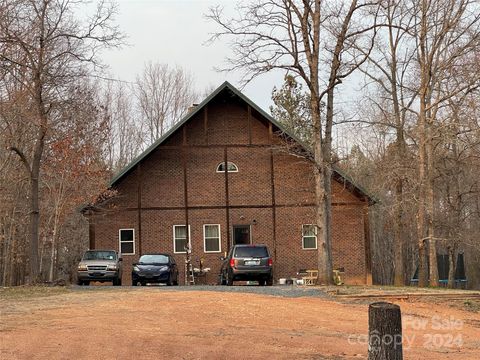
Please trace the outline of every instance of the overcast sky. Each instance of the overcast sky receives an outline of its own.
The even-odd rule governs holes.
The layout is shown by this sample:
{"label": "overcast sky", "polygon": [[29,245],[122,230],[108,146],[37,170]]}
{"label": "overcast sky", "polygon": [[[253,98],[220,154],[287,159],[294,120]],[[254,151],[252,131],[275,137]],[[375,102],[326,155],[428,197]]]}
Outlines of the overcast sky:
{"label": "overcast sky", "polygon": [[[226,12],[232,12],[234,8],[234,1],[218,0],[117,0],[119,11],[116,22],[128,37],[126,41],[130,44],[120,50],[110,51],[104,54],[104,60],[109,66],[113,77],[128,81],[134,81],[137,74],[141,72],[145,63],[150,61],[164,63],[174,66],[178,65],[193,73],[198,90],[202,91],[206,88],[215,88],[227,80],[237,87],[242,73],[222,73],[215,71],[213,67],[221,67],[230,51],[226,43],[217,42],[211,45],[206,45],[209,35],[217,29],[214,23],[205,19],[204,14],[208,12],[209,7],[216,5],[223,5]],[[244,88],[243,92],[266,111],[271,103],[271,93],[274,85],[281,86],[284,76],[279,72],[275,74],[267,74],[256,80]]]}

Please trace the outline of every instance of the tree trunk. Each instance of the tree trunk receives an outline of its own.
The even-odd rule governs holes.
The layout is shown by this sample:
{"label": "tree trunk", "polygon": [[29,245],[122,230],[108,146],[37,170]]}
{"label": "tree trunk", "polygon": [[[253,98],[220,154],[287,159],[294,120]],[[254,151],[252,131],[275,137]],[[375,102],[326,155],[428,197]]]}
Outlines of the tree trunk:
{"label": "tree trunk", "polygon": [[[352,0],[347,14],[343,21],[341,30],[336,38],[336,45],[333,54],[330,66],[330,72],[327,91],[326,90],[327,100],[325,127],[325,134],[324,141],[319,143],[322,154],[322,162],[316,162],[321,165],[323,176],[323,202],[324,216],[323,223],[324,227],[323,232],[323,236],[324,266],[326,274],[325,283],[329,284],[333,284],[333,271],[331,243],[331,230],[332,208],[331,204],[332,150],[332,132],[334,113],[334,96],[335,86],[339,83],[338,74],[341,63],[340,56],[344,47],[346,35],[354,12],[357,6],[357,0]],[[316,105],[320,112],[320,99],[318,98]],[[319,129],[320,141],[321,139],[321,125]]]}
{"label": "tree trunk", "polygon": [[433,134],[433,116],[430,108],[431,104],[431,93],[429,90],[427,98],[427,104],[429,108],[427,112],[426,125],[425,154],[426,152],[426,208],[428,223],[428,234],[429,240],[428,244],[429,248],[429,282],[430,286],[437,287],[439,286],[437,257],[436,244],[434,229],[434,163]]}
{"label": "tree trunk", "polygon": [[433,287],[438,287],[439,285],[438,266],[436,248],[436,240],[431,235],[429,242],[428,241],[429,247],[429,285]]}
{"label": "tree trunk", "polygon": [[324,177],[325,191],[325,235],[326,263],[327,283],[332,285],[333,281],[333,272],[332,249],[332,209],[331,200],[332,196],[331,187],[332,172],[330,164],[326,164],[324,168],[325,178]]}
{"label": "tree trunk", "polygon": [[430,76],[427,61],[427,49],[426,45],[427,27],[427,4],[422,1],[421,12],[421,27],[419,41],[419,45],[420,49],[419,53],[420,77],[419,100],[420,106],[417,123],[418,143],[419,188],[417,218],[417,229],[419,262],[418,271],[419,287],[426,287],[428,282],[427,273],[425,242],[427,238],[425,228],[426,203],[427,159],[426,149],[427,127],[427,97],[430,80]]}
{"label": "tree trunk", "polygon": [[43,240],[40,245],[39,262],[39,279],[40,279],[44,280],[45,278],[43,270],[44,262],[44,256],[46,244],[46,240],[44,236]]}
{"label": "tree trunk", "polygon": [[58,232],[59,224],[60,213],[62,209],[61,205],[63,196],[63,183],[64,179],[62,175],[60,184],[60,188],[54,196],[56,197],[55,202],[55,207],[53,219],[53,225],[51,243],[50,262],[48,279],[51,283],[54,279],[54,269],[56,256],[57,240],[57,236]]}
{"label": "tree trunk", "polygon": [[388,22],[389,44],[391,58],[389,72],[390,70],[390,83],[392,100],[396,129],[396,166],[400,169],[395,174],[395,183],[394,224],[394,286],[405,286],[405,271],[403,251],[404,244],[403,229],[403,200],[404,174],[405,150],[404,127],[404,114],[400,109],[400,104],[397,87],[399,84],[397,74],[397,52],[398,40],[393,32],[394,30],[392,14],[389,11]]}
{"label": "tree trunk", "polygon": [[[455,277],[457,256],[456,258],[457,245],[462,237],[461,233],[462,229],[462,214],[463,204],[461,190],[461,167],[458,145],[459,137],[455,137],[452,143],[452,153],[455,160],[455,172],[452,191],[454,199],[451,205],[451,209],[454,214],[454,221],[453,226],[451,226],[449,234],[451,243],[447,247],[449,259],[449,270],[447,288],[455,288]],[[459,123],[460,117],[456,109],[453,118],[455,127],[454,128],[456,132],[460,132],[460,125]]]}
{"label": "tree trunk", "polygon": [[369,305],[369,337],[368,360],[403,360],[402,335],[401,312],[398,305],[385,302],[378,302]]}
{"label": "tree trunk", "polygon": [[39,263],[38,254],[39,232],[39,186],[38,171],[36,174],[32,174],[30,189],[30,195],[31,199],[30,208],[30,242],[29,246],[30,250],[30,256],[29,260],[30,266],[30,273],[29,282],[32,284],[38,281],[38,277]]}
{"label": "tree trunk", "polygon": [[425,113],[421,110],[425,108],[425,104],[421,100],[419,119],[419,128],[418,132],[419,140],[419,152],[418,156],[419,160],[419,194],[418,199],[417,222],[418,252],[419,257],[418,268],[418,286],[423,287],[427,286],[427,271],[425,241],[426,241],[425,222],[425,171],[425,117]]}
{"label": "tree trunk", "polygon": [[16,209],[14,205],[10,213],[11,214],[6,214],[9,219],[8,228],[3,228],[3,230],[5,241],[5,258],[4,256],[5,263],[3,264],[4,270],[2,282],[3,286],[12,286],[12,275],[15,267],[16,251],[15,223],[18,221],[15,217]]}
{"label": "tree trunk", "polygon": [[427,263],[427,254],[425,245],[425,241],[421,244],[419,243],[418,255],[419,259],[418,268],[418,286],[421,287],[426,287],[428,284]]}
{"label": "tree trunk", "polygon": [[50,261],[49,273],[48,280],[53,283],[54,273],[55,256],[56,252],[56,225],[55,223],[54,230],[52,236],[51,246]]}
{"label": "tree trunk", "polygon": [[[335,80],[334,75],[331,75],[330,82],[330,88],[327,94],[327,109],[326,114],[325,137],[322,146],[323,157],[324,188],[325,194],[324,198],[325,220],[325,227],[324,234],[325,240],[326,262],[325,266],[327,275],[328,275],[327,282],[329,284],[333,283],[333,271],[331,238],[332,238],[331,228],[332,216],[332,207],[331,203],[332,197],[332,188],[331,184],[332,178],[332,152],[331,148],[332,140],[332,130],[334,111],[334,88],[333,84]],[[339,67],[338,63],[333,65]]]}
{"label": "tree trunk", "polygon": [[328,221],[329,217],[327,213],[329,209],[326,205],[328,198],[326,187],[325,177],[328,175],[325,171],[325,160],[324,146],[322,136],[322,126],[320,110],[320,105],[321,101],[319,91],[319,57],[320,35],[320,0],[314,1],[314,8],[312,12],[313,30],[313,38],[308,37],[307,23],[303,24],[303,37],[306,44],[311,42],[311,47],[306,47],[308,55],[307,58],[310,75],[310,79],[304,78],[309,85],[310,95],[310,107],[312,119],[313,131],[314,178],[315,190],[315,222],[317,231],[318,271],[319,269],[318,282],[321,284],[329,284],[333,283],[333,278],[331,268],[331,262],[329,248],[329,238],[330,234]]}
{"label": "tree trunk", "polygon": [[[404,237],[403,233],[404,225],[403,199],[404,177],[403,173],[406,153],[403,123],[402,116],[400,109],[396,86],[396,79],[394,84],[392,80],[392,97],[394,105],[394,110],[396,121],[396,151],[397,163],[396,165],[399,169],[396,174],[395,185],[394,224],[394,286],[405,286],[405,274],[404,255],[403,251],[404,245]],[[392,76],[396,76],[396,61],[393,61]]]}
{"label": "tree trunk", "polygon": [[397,179],[394,210],[395,212],[394,235],[394,286],[405,286],[405,277],[403,255],[403,238],[402,234],[403,224],[403,213],[402,209],[403,199],[403,179]]}
{"label": "tree trunk", "polygon": [[332,281],[331,271],[329,271],[328,234],[326,220],[326,212],[325,171],[323,154],[320,121],[320,111],[318,103],[312,97],[311,101],[317,103],[311,107],[316,108],[316,114],[312,114],[314,125],[314,170],[315,192],[315,202],[316,206],[315,221],[317,228],[318,264],[319,275],[318,276],[318,280],[320,284],[330,284]]}
{"label": "tree trunk", "polygon": [[448,282],[447,287],[451,289],[455,288],[455,280],[456,260],[455,256],[456,250],[454,245],[448,247],[449,268],[448,277]]}

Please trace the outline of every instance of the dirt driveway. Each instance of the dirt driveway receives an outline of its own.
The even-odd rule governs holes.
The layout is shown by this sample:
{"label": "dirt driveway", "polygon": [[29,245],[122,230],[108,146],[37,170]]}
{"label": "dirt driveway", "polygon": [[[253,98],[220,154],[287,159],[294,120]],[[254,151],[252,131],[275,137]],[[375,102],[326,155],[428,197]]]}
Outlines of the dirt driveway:
{"label": "dirt driveway", "polygon": [[[58,294],[38,297],[3,295],[0,301],[0,359],[242,359],[365,359],[367,352],[366,336],[368,325],[367,304],[344,303],[310,295],[296,298],[258,294],[231,292],[171,290],[166,288],[152,288],[132,289],[98,287],[92,290],[65,289]],[[400,302],[403,320],[405,359],[480,359],[480,316],[478,312],[471,312],[441,304]]]}

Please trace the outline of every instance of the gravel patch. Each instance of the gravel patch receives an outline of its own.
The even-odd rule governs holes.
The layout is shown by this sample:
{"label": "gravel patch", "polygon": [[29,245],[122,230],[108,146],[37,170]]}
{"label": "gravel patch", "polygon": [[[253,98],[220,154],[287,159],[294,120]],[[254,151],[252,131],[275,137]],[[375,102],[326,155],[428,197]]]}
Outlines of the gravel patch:
{"label": "gravel patch", "polygon": [[184,286],[177,286],[169,287],[161,285],[155,285],[143,287],[127,286],[116,287],[112,286],[79,286],[75,285],[70,288],[75,291],[119,291],[126,290],[131,291],[144,290],[172,292],[179,291],[211,291],[218,292],[241,293],[247,293],[273,296],[291,298],[307,297],[330,298],[330,296],[320,289],[312,287],[307,287],[287,285],[283,286],[257,286],[253,285],[235,286],[218,286],[206,285]]}

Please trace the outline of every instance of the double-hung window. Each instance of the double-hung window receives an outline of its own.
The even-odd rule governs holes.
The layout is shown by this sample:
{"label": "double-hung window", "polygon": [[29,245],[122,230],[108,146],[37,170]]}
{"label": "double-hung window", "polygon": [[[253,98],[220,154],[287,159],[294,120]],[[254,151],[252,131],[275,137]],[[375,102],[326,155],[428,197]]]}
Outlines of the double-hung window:
{"label": "double-hung window", "polygon": [[135,234],[134,229],[120,229],[119,232],[119,250],[121,254],[126,255],[134,255],[135,253]]}
{"label": "double-hung window", "polygon": [[302,225],[302,249],[317,249],[317,226],[315,225]]}
{"label": "double-hung window", "polygon": [[220,225],[216,224],[205,224],[204,227],[204,249],[205,253],[221,252],[221,244],[220,229]]}
{"label": "double-hung window", "polygon": [[[173,228],[173,239],[174,253],[184,253],[186,252],[187,242],[187,237],[188,239],[188,244],[190,244],[190,226],[182,225],[174,225]],[[188,232],[188,237],[187,234],[187,230]]]}

